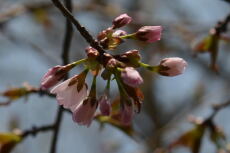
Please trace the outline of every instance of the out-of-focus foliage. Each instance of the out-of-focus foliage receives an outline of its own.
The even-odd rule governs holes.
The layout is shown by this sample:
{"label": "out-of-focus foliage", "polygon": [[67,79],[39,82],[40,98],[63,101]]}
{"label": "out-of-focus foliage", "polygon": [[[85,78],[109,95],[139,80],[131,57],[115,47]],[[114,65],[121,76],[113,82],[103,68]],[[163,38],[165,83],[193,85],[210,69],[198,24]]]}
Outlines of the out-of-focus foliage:
{"label": "out-of-focus foliage", "polygon": [[15,146],[17,144],[22,140],[21,136],[17,135],[13,133],[0,133],[0,153],[10,153],[11,151]]}

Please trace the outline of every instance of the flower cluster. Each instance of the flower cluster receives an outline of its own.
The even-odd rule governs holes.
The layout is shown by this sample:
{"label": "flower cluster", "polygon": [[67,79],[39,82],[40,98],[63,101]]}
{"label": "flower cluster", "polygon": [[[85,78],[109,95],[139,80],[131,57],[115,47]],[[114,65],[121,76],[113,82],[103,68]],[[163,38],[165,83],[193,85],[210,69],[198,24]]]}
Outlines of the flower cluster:
{"label": "flower cluster", "polygon": [[[102,115],[117,119],[122,125],[130,125],[135,112],[140,112],[141,107],[144,96],[139,88],[144,80],[136,69],[136,68],[143,67],[149,70],[164,76],[174,76],[182,74],[187,64],[183,59],[177,57],[173,58],[166,58],[161,61],[159,65],[151,66],[141,62],[141,57],[138,50],[131,50],[118,55],[114,55],[107,53],[100,54],[95,48],[87,47],[86,50],[87,58],[74,62],[64,66],[56,66],[50,69],[44,76],[41,82],[41,89],[47,89],[54,87],[51,91],[51,93],[55,94],[59,105],[61,105],[65,108],[73,112],[73,120],[79,124],[89,126],[95,116],[95,113],[98,107]],[[122,14],[113,20],[112,26],[104,30],[97,35],[97,40],[103,49],[108,50],[113,50],[126,39],[132,39],[151,43],[160,40],[162,28],[161,26],[146,26],[142,27],[134,33],[128,35],[125,31],[118,29],[129,24],[133,19],[126,14]],[[118,106],[117,104],[112,104],[110,94],[110,81],[116,81],[120,95]],[[84,63],[85,68],[82,72],[59,84],[58,84],[71,69],[78,65]],[[103,94],[98,99],[97,94],[97,78],[99,75],[107,82]],[[90,90],[85,80],[88,73],[92,71],[93,79]],[[116,105],[116,108],[111,105]]]}

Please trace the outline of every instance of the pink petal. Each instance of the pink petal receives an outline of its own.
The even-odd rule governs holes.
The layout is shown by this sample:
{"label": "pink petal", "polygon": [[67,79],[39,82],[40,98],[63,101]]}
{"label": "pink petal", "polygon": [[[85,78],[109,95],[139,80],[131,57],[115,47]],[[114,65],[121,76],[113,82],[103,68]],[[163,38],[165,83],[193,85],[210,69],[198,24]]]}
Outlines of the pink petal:
{"label": "pink petal", "polygon": [[78,106],[81,101],[83,101],[87,95],[88,94],[87,87],[85,84],[82,89],[78,92],[77,87],[77,83],[73,84],[75,85],[68,86],[70,81],[73,78],[71,78],[58,85],[51,90],[51,93],[56,94],[57,102],[58,100],[59,105],[63,105],[63,107],[71,110],[72,111]]}
{"label": "pink petal", "polygon": [[91,102],[92,101],[87,100],[83,100],[85,101],[82,101],[78,107],[73,111],[73,121],[74,121],[81,125],[85,125],[90,126],[91,123],[93,119],[95,111],[96,111],[97,105],[97,104],[92,105]]}

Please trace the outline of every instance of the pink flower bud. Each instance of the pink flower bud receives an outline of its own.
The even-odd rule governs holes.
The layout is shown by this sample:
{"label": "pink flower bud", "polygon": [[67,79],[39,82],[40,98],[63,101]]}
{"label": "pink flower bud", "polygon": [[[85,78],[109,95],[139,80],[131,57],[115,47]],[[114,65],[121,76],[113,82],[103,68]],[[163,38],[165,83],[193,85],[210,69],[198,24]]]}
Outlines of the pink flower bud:
{"label": "pink flower bud", "polygon": [[160,26],[143,26],[145,27],[141,27],[136,33],[136,38],[139,40],[144,41],[150,43],[152,43],[161,39],[161,35],[162,27]]}
{"label": "pink flower bud", "polygon": [[102,31],[97,35],[97,39],[100,41],[106,38],[113,33],[113,31],[111,27],[109,28],[108,28]]}
{"label": "pink flower bud", "polygon": [[124,83],[130,86],[135,88],[136,87],[137,87],[144,82],[143,81],[143,80],[139,73],[132,67],[126,67],[123,71],[122,69],[121,76],[121,77]]}
{"label": "pink flower bud", "polygon": [[62,78],[64,76],[63,73],[57,74],[58,71],[64,67],[62,66],[58,65],[54,67],[48,70],[48,71],[43,77],[41,81],[41,88],[46,89],[48,89],[52,87],[58,83]]}
{"label": "pink flower bud", "polygon": [[183,73],[187,65],[187,62],[181,58],[177,57],[173,57],[171,58],[166,58],[162,60],[161,61],[159,67],[158,73],[165,76],[176,76]]}
{"label": "pink flower bud", "polygon": [[131,103],[130,105],[125,103],[124,106],[124,107],[121,111],[121,122],[125,125],[130,125],[131,122],[133,118],[134,113],[133,106]]}
{"label": "pink flower bud", "polygon": [[118,62],[115,58],[111,58],[111,60],[110,58],[106,64],[106,68],[109,69],[113,69],[117,66]]}
{"label": "pink flower bud", "polygon": [[87,47],[85,50],[88,57],[88,58],[93,59],[97,58],[99,55],[99,53],[95,48],[91,47]]}
{"label": "pink flower bud", "polygon": [[123,54],[122,55],[128,56],[126,57],[134,61],[139,61],[141,59],[141,55],[140,55],[138,50],[132,50],[128,51]]}
{"label": "pink flower bud", "polygon": [[96,99],[92,98],[88,98],[86,99],[80,103],[78,107],[77,106],[73,112],[73,121],[74,121],[79,124],[82,125],[90,126],[91,123],[94,117],[95,112],[97,108],[98,103]]}
{"label": "pink flower bud", "polygon": [[113,27],[114,29],[122,27],[128,24],[132,21],[132,18],[126,14],[121,14],[120,16],[116,17],[113,21]]}
{"label": "pink flower bud", "polygon": [[109,116],[111,112],[111,105],[110,100],[109,100],[107,95],[105,94],[101,96],[99,100],[99,105],[100,103],[99,108],[100,110],[102,115]]}

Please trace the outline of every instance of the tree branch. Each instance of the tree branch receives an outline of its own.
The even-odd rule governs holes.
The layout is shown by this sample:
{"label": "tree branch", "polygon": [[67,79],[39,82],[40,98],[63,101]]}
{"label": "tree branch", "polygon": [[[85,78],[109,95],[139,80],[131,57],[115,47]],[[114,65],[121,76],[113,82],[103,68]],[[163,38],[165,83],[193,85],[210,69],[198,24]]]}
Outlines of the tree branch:
{"label": "tree branch", "polygon": [[62,13],[70,22],[72,22],[80,33],[90,45],[91,46],[99,51],[99,52],[101,56],[102,57],[105,52],[101,47],[97,41],[93,38],[85,28],[86,27],[84,27],[80,24],[78,20],[77,21],[69,10],[68,12],[68,9],[64,6],[63,5],[59,0],[52,0],[52,1],[54,4]]}
{"label": "tree branch", "polygon": [[35,136],[36,136],[36,134],[40,133],[38,132],[43,132],[50,131],[54,129],[54,126],[52,125],[46,125],[48,126],[37,127],[33,126],[35,127],[32,127],[32,129],[27,130],[22,133],[22,138],[24,139],[28,136],[30,135]]}
{"label": "tree branch", "polygon": [[230,14],[228,14],[226,18],[222,21],[219,21],[216,25],[214,29],[215,29],[215,34],[219,36],[221,34],[227,32],[228,28],[227,30],[228,26],[229,22],[230,24]]}
{"label": "tree branch", "polygon": [[212,114],[211,114],[209,118],[212,118],[210,119],[214,118],[217,113],[223,109],[229,106],[230,106],[230,100],[229,100],[225,102],[220,104],[214,104],[213,106],[213,110],[214,110]]}
{"label": "tree branch", "polygon": [[[65,65],[69,63],[69,54],[73,32],[72,23],[68,20],[66,20],[66,31],[64,40],[63,44],[62,57],[63,65]],[[61,106],[59,106],[57,115],[56,120],[54,124],[54,133],[51,144],[50,153],[56,153],[57,143],[59,134],[60,126],[61,123],[64,110]],[[65,4],[68,10],[66,11],[71,12],[72,12],[72,1],[70,0],[65,0]],[[69,78],[68,77],[68,75],[67,75],[65,79]]]}

